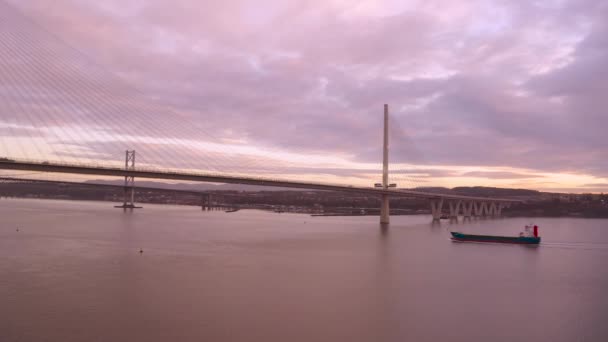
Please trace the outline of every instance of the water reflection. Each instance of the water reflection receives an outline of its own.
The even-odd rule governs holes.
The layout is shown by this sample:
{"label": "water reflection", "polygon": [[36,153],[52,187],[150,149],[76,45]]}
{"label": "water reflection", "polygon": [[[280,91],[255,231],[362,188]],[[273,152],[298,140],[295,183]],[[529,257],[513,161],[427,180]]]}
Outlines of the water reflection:
{"label": "water reflection", "polygon": [[440,227],[442,226],[441,221],[436,220],[432,220],[430,224],[430,227],[433,228]]}
{"label": "water reflection", "polygon": [[390,225],[385,223],[380,223],[380,232],[382,237],[386,238],[388,236],[389,232]]}

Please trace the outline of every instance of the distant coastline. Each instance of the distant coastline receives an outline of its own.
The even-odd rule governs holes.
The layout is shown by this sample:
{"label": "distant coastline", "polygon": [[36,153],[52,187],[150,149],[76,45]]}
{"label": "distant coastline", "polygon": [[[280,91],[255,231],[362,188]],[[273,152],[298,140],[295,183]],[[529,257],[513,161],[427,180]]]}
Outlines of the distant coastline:
{"label": "distant coastline", "polygon": [[[265,190],[257,189],[248,191],[230,190],[198,190],[212,196],[214,210],[247,209],[257,209],[289,213],[289,212],[331,216],[362,216],[379,214],[379,199],[373,196],[345,194],[336,192],[290,190],[279,189]],[[502,212],[504,217],[569,217],[608,218],[608,195],[600,194],[565,194],[545,193],[532,190],[477,187],[463,187],[454,189],[438,188],[424,188],[425,191],[432,191],[482,197],[505,197],[523,200],[525,204],[516,204]],[[2,183],[0,187],[0,197],[90,201],[104,201],[122,204],[123,193],[121,188],[102,188],[85,183],[67,186],[63,185],[38,183]],[[187,186],[192,184],[178,184],[179,190],[171,189],[157,189],[136,192],[136,203],[144,203],[175,205],[201,206],[201,194],[178,192],[182,190],[195,191]],[[391,215],[411,215],[430,214],[429,204],[425,199],[411,198],[396,198],[391,200]],[[223,188],[213,185],[207,185],[206,189]],[[145,186],[155,186],[157,183],[149,182]]]}

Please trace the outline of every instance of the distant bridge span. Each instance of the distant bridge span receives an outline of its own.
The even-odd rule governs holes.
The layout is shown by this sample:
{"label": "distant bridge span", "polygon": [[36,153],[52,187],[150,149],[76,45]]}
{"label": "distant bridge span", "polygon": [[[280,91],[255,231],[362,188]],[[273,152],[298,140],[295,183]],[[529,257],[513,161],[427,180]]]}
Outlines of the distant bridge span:
{"label": "distant bridge span", "polygon": [[129,177],[197,182],[227,183],[289,188],[355,193],[378,196],[425,198],[431,200],[431,210],[434,220],[438,220],[444,216],[443,211],[444,200],[449,206],[449,217],[454,218],[458,216],[462,210],[463,217],[480,216],[495,216],[500,215],[503,208],[509,207],[513,203],[524,201],[506,198],[493,198],[434,193],[420,191],[382,188],[361,187],[319,183],[303,182],[285,180],[215,174],[179,172],[143,169],[125,169],[110,167],[42,162],[3,160],[0,163],[0,169],[57,173],[93,175],[102,176]]}
{"label": "distant bridge span", "polygon": [[434,193],[410,190],[363,187],[318,183],[314,183],[252,177],[232,176],[214,174],[194,173],[139,169],[135,170],[127,170],[119,168],[43,162],[9,161],[0,161],[0,169],[56,173],[79,174],[103,176],[130,177],[153,179],[175,180],[197,182],[205,182],[239,184],[304,189],[347,192],[374,195],[386,195],[394,197],[414,197],[432,199],[439,199],[511,203],[523,201],[506,198],[493,198]]}

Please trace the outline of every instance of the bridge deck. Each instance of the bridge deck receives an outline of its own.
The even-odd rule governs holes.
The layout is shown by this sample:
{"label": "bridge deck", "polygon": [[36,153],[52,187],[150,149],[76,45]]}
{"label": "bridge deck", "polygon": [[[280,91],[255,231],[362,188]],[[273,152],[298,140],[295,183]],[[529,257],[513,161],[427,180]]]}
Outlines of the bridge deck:
{"label": "bridge deck", "polygon": [[230,176],[217,174],[195,173],[154,170],[141,168],[134,170],[128,170],[117,168],[85,165],[6,160],[0,160],[0,169],[76,174],[123,177],[128,176],[139,178],[174,180],[198,182],[227,183],[305,189],[349,192],[373,195],[381,195],[385,194],[394,197],[414,197],[434,199],[451,199],[475,201],[502,202],[522,202],[519,200],[504,198],[493,198],[466,196],[449,194],[431,193],[411,190],[383,189],[332,184],[314,183],[285,180],[237,176]]}

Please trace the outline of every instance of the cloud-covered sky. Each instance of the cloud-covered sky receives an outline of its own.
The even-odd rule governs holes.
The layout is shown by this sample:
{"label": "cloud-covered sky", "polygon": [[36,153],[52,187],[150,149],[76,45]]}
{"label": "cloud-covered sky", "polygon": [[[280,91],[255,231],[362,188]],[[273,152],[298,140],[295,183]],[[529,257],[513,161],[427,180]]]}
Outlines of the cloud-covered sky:
{"label": "cloud-covered sky", "polygon": [[[209,160],[225,160],[209,167],[218,171],[239,165],[289,178],[325,177],[354,183],[375,181],[381,157],[382,104],[391,105],[391,160],[405,186],[436,186],[479,185],[594,191],[608,191],[608,4],[601,0],[563,0],[531,1],[487,0],[472,1],[408,0],[367,1],[341,0],[264,1],[140,0],[0,0],[0,10],[13,14],[2,17],[2,30],[15,29],[22,35],[35,34],[31,46],[12,58],[40,53],[46,64],[59,66],[44,81],[41,73],[32,73],[30,84],[73,84],[79,69],[93,63],[101,76],[84,70],[97,95],[100,84],[109,84],[103,97],[123,105],[142,116],[133,116],[133,123],[113,124],[112,134],[132,134],[138,124],[151,155],[157,147],[189,145],[193,149],[174,152],[175,160],[196,158],[196,151],[204,150]],[[94,124],[91,116],[100,116],[93,101],[87,108],[83,99],[93,98],[85,86],[64,90],[80,106],[79,113],[92,132],[109,131],[108,122]],[[63,147],[72,144],[68,134],[79,135],[72,119],[38,130],[38,134],[57,137]],[[9,117],[4,110],[1,131],[28,132],[27,120]],[[65,111],[66,99],[54,104],[52,94],[45,98],[45,107]],[[85,139],[98,146],[110,143],[99,132]],[[86,147],[72,146],[73,150],[55,147],[54,154],[81,153]],[[36,46],[54,39],[62,48]],[[47,51],[59,51],[55,60]]]}

